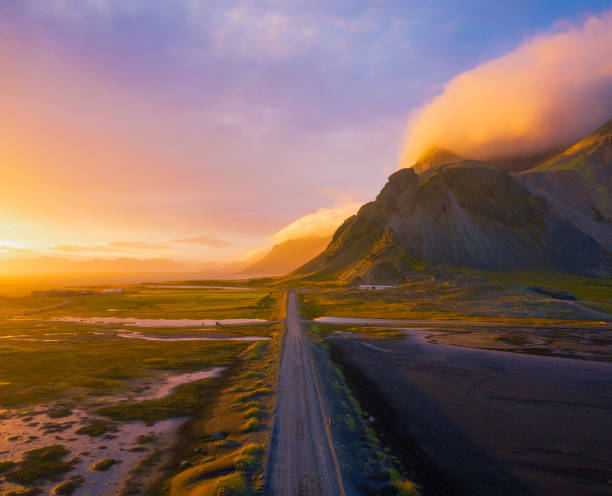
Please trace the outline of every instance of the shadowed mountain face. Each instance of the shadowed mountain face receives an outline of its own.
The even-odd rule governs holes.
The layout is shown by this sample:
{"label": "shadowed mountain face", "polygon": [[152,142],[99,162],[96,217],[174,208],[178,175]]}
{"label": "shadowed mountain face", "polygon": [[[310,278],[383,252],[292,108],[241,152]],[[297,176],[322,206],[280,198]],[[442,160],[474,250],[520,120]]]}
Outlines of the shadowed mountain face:
{"label": "shadowed mountain face", "polygon": [[517,175],[517,179],[534,195],[545,197],[557,214],[571,222],[600,243],[612,251],[612,121],[609,121],[606,125],[558,155],[535,168]]}
{"label": "shadowed mountain face", "polygon": [[445,165],[436,165],[419,175],[412,169],[403,169],[393,174],[375,200],[363,206],[356,215],[346,220],[323,253],[294,273],[298,275],[351,281],[357,278],[374,282],[399,282],[424,261],[436,264],[492,269],[547,268],[583,274],[600,275],[609,274],[612,268],[612,260],[608,252],[597,242],[566,220],[556,215],[545,200],[535,197],[504,169],[482,162],[463,160],[451,154],[444,153],[438,157]]}

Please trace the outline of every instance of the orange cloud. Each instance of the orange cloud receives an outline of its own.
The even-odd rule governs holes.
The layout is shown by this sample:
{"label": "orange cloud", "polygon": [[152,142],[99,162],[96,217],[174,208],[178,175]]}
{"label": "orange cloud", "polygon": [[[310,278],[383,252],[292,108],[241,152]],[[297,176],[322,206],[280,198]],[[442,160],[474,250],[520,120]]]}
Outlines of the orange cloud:
{"label": "orange cloud", "polygon": [[87,246],[67,244],[59,244],[50,248],[54,251],[67,252],[73,253],[84,252],[94,252],[98,253],[105,252],[117,252],[117,249],[107,245],[91,245]]}
{"label": "orange cloud", "polygon": [[361,205],[359,202],[352,202],[345,205],[335,207],[321,208],[313,213],[303,216],[290,224],[273,235],[271,239],[274,243],[278,243],[292,239],[296,239],[310,237],[320,237],[332,234],[347,218],[356,213]]}
{"label": "orange cloud", "polygon": [[115,241],[107,244],[99,245],[86,245],[64,244],[59,244],[52,247],[52,251],[70,252],[77,253],[81,252],[100,253],[120,253],[125,251],[154,250],[168,250],[165,245],[158,243],[153,243],[145,241]]}
{"label": "orange cloud", "polygon": [[164,250],[168,248],[160,243],[153,243],[145,241],[117,241],[109,243],[109,245],[119,248],[137,249],[152,250]]}
{"label": "orange cloud", "polygon": [[350,203],[334,207],[321,208],[296,220],[269,237],[269,243],[262,245],[256,247],[247,252],[244,258],[247,260],[255,260],[260,258],[269,252],[275,244],[279,244],[292,239],[311,238],[323,237],[332,235],[341,224],[345,220],[356,213],[363,203],[357,202],[350,202]]}
{"label": "orange cloud", "polygon": [[536,36],[509,53],[479,66],[456,77],[447,83],[442,93],[416,112],[408,126],[407,137],[401,160],[401,167],[410,167],[422,152],[433,146],[447,148],[463,156],[482,159],[497,157],[533,154],[568,144],[591,131],[612,117],[612,10],[597,17],[591,17],[580,26],[574,26]]}
{"label": "orange cloud", "polygon": [[173,242],[178,243],[190,243],[197,244],[208,247],[217,248],[223,248],[231,246],[229,242],[209,236],[198,236],[196,237],[186,238],[174,240]]}

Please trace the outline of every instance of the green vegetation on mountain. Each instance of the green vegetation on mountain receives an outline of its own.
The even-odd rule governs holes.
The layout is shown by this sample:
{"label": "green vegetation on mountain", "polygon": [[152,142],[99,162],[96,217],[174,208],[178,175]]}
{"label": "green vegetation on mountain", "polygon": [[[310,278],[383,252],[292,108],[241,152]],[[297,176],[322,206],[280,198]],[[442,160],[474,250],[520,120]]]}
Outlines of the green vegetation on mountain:
{"label": "green vegetation on mountain", "polygon": [[519,174],[517,178],[533,195],[545,198],[555,212],[610,250],[612,250],[612,119],[593,133],[549,160],[534,168]]}
{"label": "green vegetation on mountain", "polygon": [[335,279],[345,282],[369,282],[397,284],[405,280],[406,276],[423,269],[428,264],[498,270],[529,268],[546,268],[581,274],[598,275],[608,274],[612,267],[612,258],[602,246],[566,220],[559,218],[544,200],[533,196],[505,170],[490,164],[457,158],[457,162],[431,168],[418,176],[413,169],[403,169],[393,174],[375,200],[365,205],[338,229],[327,250],[292,274],[292,278],[305,277],[316,280]]}

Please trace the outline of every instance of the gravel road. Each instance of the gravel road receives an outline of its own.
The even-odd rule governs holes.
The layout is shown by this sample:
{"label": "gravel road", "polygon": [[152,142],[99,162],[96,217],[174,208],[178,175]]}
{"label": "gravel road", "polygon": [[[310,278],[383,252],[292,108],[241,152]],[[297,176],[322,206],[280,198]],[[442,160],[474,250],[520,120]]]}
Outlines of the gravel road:
{"label": "gravel road", "polygon": [[281,357],[275,415],[268,465],[267,489],[266,494],[277,496],[304,496],[345,495],[339,470],[328,427],[312,361],[300,324],[297,308],[295,293],[289,291],[287,299],[287,313],[286,330]]}

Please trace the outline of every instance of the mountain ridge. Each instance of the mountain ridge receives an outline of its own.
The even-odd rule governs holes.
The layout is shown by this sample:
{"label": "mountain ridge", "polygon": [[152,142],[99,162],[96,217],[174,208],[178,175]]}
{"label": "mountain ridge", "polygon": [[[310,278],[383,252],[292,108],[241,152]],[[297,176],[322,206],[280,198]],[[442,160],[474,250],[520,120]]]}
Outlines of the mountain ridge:
{"label": "mountain ridge", "polygon": [[517,175],[517,180],[535,196],[540,196],[546,199],[558,214],[572,223],[612,251],[612,119],[594,132],[568,148],[556,156],[531,169]]}
{"label": "mountain ridge", "polygon": [[295,269],[309,260],[325,249],[331,239],[331,235],[327,236],[313,237],[291,239],[274,245],[267,254],[240,270],[240,274],[248,275],[267,276],[274,276],[283,275]]}
{"label": "mountain ridge", "polygon": [[[542,165],[515,175],[496,165],[474,160],[463,159],[450,151],[434,148],[418,160],[414,167],[402,169],[392,174],[374,201],[364,204],[357,214],[349,218],[339,227],[325,251],[292,273],[290,277],[332,279],[344,282],[357,281],[398,283],[425,263],[440,265],[500,270],[532,268],[556,270],[591,276],[609,276],[612,272],[611,245],[605,235],[608,224],[604,213],[580,203],[584,217],[587,208],[599,228],[596,232],[588,226],[584,228],[577,217],[560,208],[550,189],[542,188],[542,174],[558,174],[557,169],[579,175],[583,169],[592,172],[599,180],[609,178],[612,170],[608,148],[612,142],[612,121]],[[592,184],[581,179],[586,185],[583,195],[591,195]],[[599,189],[605,200],[610,191]],[[561,161],[576,161],[560,168]],[[577,153],[583,154],[581,161],[575,158]]]}

